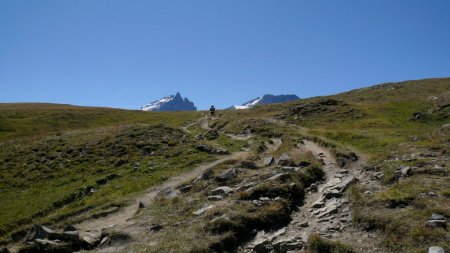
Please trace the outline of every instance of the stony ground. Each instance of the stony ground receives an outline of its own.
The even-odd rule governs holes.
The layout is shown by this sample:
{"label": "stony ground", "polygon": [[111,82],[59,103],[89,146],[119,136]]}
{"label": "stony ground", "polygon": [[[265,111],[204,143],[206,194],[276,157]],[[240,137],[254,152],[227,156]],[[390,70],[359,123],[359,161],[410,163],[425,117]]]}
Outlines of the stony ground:
{"label": "stony ground", "polygon": [[323,168],[326,173],[326,180],[312,186],[308,189],[308,193],[303,205],[299,207],[299,210],[292,215],[292,221],[287,226],[275,231],[259,231],[255,239],[240,248],[239,252],[284,252],[288,251],[297,252],[302,252],[301,250],[307,241],[310,235],[318,234],[326,238],[341,241],[353,246],[354,250],[361,252],[386,252],[385,250],[377,248],[378,234],[366,232],[352,226],[351,205],[346,191],[352,184],[360,184],[369,185],[372,187],[378,187],[378,183],[362,170],[363,160],[356,161],[343,168],[338,166],[334,157],[330,151],[311,141],[304,141],[296,146],[298,151],[304,153],[311,151],[318,159],[322,159],[324,164]]}

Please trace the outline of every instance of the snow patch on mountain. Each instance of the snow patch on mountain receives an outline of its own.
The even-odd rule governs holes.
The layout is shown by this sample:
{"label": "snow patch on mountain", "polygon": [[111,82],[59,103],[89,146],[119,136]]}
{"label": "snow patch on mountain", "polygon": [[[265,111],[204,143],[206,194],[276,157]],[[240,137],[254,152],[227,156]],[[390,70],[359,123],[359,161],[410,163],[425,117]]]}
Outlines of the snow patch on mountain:
{"label": "snow patch on mountain", "polygon": [[258,97],[258,98],[251,100],[241,105],[237,105],[233,106],[235,110],[236,109],[248,109],[253,107],[261,101],[262,97]]}
{"label": "snow patch on mountain", "polygon": [[267,94],[263,96],[256,98],[245,103],[241,105],[235,105],[230,108],[231,109],[249,109],[259,104],[267,104],[280,103],[287,102],[295,100],[300,99],[297,95],[291,94],[293,95],[275,95]]}

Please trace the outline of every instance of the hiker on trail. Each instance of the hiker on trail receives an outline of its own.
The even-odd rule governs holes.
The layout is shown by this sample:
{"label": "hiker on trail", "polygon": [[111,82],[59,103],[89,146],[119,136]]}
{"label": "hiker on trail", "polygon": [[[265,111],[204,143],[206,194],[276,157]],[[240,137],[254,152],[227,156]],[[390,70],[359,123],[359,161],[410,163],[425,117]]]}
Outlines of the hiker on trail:
{"label": "hiker on trail", "polygon": [[210,108],[210,112],[211,116],[214,116],[215,112],[215,108],[213,104]]}

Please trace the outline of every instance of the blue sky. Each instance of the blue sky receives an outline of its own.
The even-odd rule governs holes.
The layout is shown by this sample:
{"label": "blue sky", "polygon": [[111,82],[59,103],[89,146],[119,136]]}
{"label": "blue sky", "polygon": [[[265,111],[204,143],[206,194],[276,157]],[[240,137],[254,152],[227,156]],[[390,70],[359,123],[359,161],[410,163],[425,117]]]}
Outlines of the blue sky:
{"label": "blue sky", "polygon": [[264,93],[281,94],[294,93],[302,97],[332,94],[384,82],[450,76],[450,0],[407,0],[275,1],[253,0],[205,1],[167,0],[162,1],[116,0],[38,0],[0,0],[0,102],[49,102],[137,109],[144,104],[179,91],[203,110],[213,104],[220,108],[245,102]]}

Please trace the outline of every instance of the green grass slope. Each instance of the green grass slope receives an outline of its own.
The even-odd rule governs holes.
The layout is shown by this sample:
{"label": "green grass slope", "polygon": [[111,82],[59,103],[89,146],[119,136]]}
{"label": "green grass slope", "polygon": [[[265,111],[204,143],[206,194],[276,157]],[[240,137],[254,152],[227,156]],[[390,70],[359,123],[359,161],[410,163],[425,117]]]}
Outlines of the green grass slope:
{"label": "green grass slope", "polygon": [[[301,100],[290,103],[258,107],[251,110],[226,114],[226,131],[233,133],[247,131],[266,134],[277,134],[277,119],[297,126],[304,131],[304,135],[309,137],[340,148],[353,150],[364,157],[368,164],[364,169],[370,171],[383,173],[381,180],[382,189],[372,195],[363,194],[369,189],[358,187],[353,188],[354,223],[368,230],[376,229],[384,234],[384,246],[391,248],[393,252],[424,252],[432,244],[441,245],[446,251],[450,250],[450,232],[444,228],[429,228],[424,225],[432,213],[438,213],[450,218],[450,152],[450,78],[441,78],[383,84],[326,97],[319,97]],[[401,179],[395,175],[395,171],[408,166],[412,169],[406,179]]]}
{"label": "green grass slope", "polygon": [[[49,104],[0,104],[0,237],[4,239],[20,237],[31,224],[40,223],[49,224],[74,222],[113,211],[122,205],[131,195],[188,170],[203,162],[213,160],[214,156],[198,151],[195,146],[202,143],[180,130],[181,126],[202,116],[197,112],[170,112],[160,113],[89,107]],[[229,150],[239,149],[239,143],[235,143],[225,136],[220,136],[220,144]]]}

